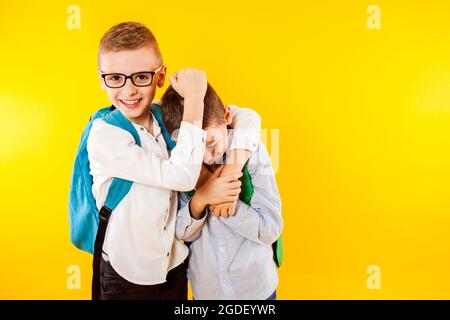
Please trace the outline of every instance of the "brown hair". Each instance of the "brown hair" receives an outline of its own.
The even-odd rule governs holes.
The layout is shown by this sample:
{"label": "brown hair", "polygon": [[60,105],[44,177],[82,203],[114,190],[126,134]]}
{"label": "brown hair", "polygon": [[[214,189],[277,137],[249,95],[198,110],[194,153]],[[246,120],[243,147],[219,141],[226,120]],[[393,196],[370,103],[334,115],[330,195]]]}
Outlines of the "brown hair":
{"label": "brown hair", "polygon": [[156,39],[153,34],[144,24],[136,22],[123,22],[112,27],[104,34],[100,41],[99,54],[107,52],[117,52],[123,50],[129,50],[138,49],[147,46],[152,47],[159,58],[162,60],[162,56]]}
{"label": "brown hair", "polygon": [[[180,127],[182,121],[184,108],[184,99],[174,90],[172,86],[169,86],[161,99],[161,111],[164,123],[169,134]],[[204,101],[204,111],[202,127],[206,128],[212,125],[219,125],[225,123],[225,109],[224,105],[212,86],[208,83]]]}

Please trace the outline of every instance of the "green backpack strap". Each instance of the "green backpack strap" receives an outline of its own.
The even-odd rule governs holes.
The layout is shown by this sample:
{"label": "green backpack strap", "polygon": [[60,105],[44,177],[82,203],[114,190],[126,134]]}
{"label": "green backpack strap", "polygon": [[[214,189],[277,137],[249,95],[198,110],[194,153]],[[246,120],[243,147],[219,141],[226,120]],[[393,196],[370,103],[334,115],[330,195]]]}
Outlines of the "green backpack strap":
{"label": "green backpack strap", "polygon": [[239,199],[246,204],[250,206],[251,200],[254,193],[254,190],[250,175],[248,171],[247,165],[245,165],[242,171],[243,175],[242,176],[239,180],[241,181],[241,191],[239,195]]}
{"label": "green backpack strap", "polygon": [[281,267],[281,266],[283,259],[283,251],[282,236],[281,233],[279,237],[272,245],[272,246],[274,254],[274,260],[277,266],[277,267]]}

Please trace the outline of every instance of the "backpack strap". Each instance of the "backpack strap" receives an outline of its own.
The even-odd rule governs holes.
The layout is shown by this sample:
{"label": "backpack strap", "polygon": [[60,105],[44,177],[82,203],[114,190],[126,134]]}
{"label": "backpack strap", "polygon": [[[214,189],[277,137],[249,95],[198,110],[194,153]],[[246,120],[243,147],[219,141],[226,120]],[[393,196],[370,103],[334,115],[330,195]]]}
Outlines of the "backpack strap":
{"label": "backpack strap", "polygon": [[154,103],[152,104],[151,105],[151,110],[157,121],[161,129],[163,136],[170,151],[174,148],[176,144],[172,139],[166,128],[162,117],[161,110],[159,105],[155,103]]}
{"label": "backpack strap", "polygon": [[[128,193],[132,186],[133,182],[131,181],[115,177],[113,178],[104,204],[99,213],[99,223],[94,246],[93,271],[92,288],[92,300],[100,300],[100,268],[103,244],[109,220],[112,212]],[[127,131],[132,135],[137,145],[141,146],[140,138],[137,131],[130,121],[122,115],[122,113],[117,109],[111,111],[103,115],[103,121]]]}
{"label": "backpack strap", "polygon": [[[105,206],[112,211],[113,211],[126,195],[131,188],[133,182],[131,181],[119,178],[113,178],[112,182],[109,188],[108,193],[104,205]],[[117,108],[103,116],[103,120],[109,124],[116,126],[130,133],[133,137],[137,145],[141,146],[141,143],[139,135],[137,131],[130,121],[126,118],[123,115]]]}
{"label": "backpack strap", "polygon": [[110,112],[106,113],[103,117],[103,120],[108,123],[112,125],[116,126],[130,133],[134,138],[137,145],[141,146],[141,143],[139,135],[137,131],[133,125],[118,109],[115,109]]}
{"label": "backpack strap", "polygon": [[88,123],[84,129],[77,150],[71,177],[70,187],[69,208],[70,235],[72,243],[78,248],[92,254],[94,253],[94,244],[97,231],[98,221],[96,202],[92,192],[93,179],[90,173],[90,168],[87,147],[87,142],[92,126],[94,120],[101,118],[115,107],[107,107],[96,111],[89,119]]}

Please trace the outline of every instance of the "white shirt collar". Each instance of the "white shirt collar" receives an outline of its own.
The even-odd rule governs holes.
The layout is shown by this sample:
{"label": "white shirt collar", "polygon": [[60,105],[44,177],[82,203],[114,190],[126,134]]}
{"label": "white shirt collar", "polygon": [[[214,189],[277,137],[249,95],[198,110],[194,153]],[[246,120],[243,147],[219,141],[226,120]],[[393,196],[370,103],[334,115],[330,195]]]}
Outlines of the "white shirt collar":
{"label": "white shirt collar", "polygon": [[[153,124],[153,131],[154,137],[156,137],[161,133],[161,129],[157,120],[153,114],[154,113],[151,113],[153,121],[152,126]],[[138,132],[141,131],[149,132],[148,131],[145,127],[144,127],[133,122],[131,122]]]}

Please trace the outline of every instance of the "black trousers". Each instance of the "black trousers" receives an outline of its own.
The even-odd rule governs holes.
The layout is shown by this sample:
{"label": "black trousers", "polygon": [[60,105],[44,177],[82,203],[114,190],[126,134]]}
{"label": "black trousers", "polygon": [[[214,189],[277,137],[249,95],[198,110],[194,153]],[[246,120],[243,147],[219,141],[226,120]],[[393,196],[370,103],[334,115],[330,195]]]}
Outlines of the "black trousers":
{"label": "black trousers", "polygon": [[169,271],[165,283],[153,285],[140,285],[132,283],[123,278],[115,271],[110,263],[102,259],[100,266],[100,299],[103,300],[187,300],[187,263],[185,262],[173,269]]}

